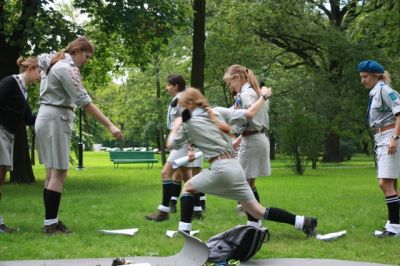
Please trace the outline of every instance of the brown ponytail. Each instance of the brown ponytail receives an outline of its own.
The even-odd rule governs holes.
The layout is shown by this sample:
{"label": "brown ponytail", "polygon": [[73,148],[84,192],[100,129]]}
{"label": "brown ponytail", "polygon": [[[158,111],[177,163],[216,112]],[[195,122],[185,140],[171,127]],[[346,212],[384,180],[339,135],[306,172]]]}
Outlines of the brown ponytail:
{"label": "brown ponytail", "polygon": [[223,79],[226,80],[231,79],[235,76],[237,76],[245,81],[250,83],[250,84],[257,94],[258,95],[260,95],[260,89],[259,84],[252,70],[240,65],[236,64],[232,65],[225,70],[225,73]]}
{"label": "brown ponytail", "polygon": [[47,70],[47,74],[48,74],[53,65],[57,63],[59,61],[63,59],[65,59],[65,53],[68,53],[73,55],[78,53],[80,52],[84,52],[93,53],[94,51],[94,47],[86,37],[81,36],[76,39],[69,44],[66,49],[60,51],[54,55],[52,59],[49,67]]}
{"label": "brown ponytail", "polygon": [[201,93],[200,90],[190,87],[186,89],[185,89],[179,99],[181,107],[182,106],[186,106],[190,104],[188,103],[193,103],[198,107],[200,107],[206,110],[212,122],[217,126],[219,130],[226,134],[231,135],[231,128],[229,125],[218,120],[215,114],[207,101]]}

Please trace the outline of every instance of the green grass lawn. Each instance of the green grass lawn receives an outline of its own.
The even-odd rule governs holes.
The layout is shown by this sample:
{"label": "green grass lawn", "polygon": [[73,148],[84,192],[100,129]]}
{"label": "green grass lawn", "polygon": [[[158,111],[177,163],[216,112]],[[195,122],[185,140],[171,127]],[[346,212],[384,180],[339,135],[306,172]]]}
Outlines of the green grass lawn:
{"label": "green grass lawn", "polygon": [[[173,214],[169,221],[160,223],[150,222],[144,219],[145,214],[154,211],[160,202],[161,196],[161,164],[156,164],[153,169],[147,169],[147,164],[120,165],[119,169],[115,169],[108,158],[108,153],[85,152],[84,170],[79,171],[72,167],[65,185],[59,217],[74,233],[68,236],[59,235],[49,237],[42,233],[44,211],[42,197],[44,168],[41,164],[34,167],[37,183],[29,185],[21,185],[7,184],[2,188],[3,196],[0,207],[7,224],[12,227],[20,229],[17,233],[0,235],[0,260],[111,257],[143,256],[156,255],[165,256],[177,253],[182,245],[182,238],[169,238],[165,236],[166,230],[176,230],[180,214]],[[285,160],[279,159],[272,162],[272,176],[258,179],[257,185],[263,204],[284,209],[300,214],[318,216],[318,229],[321,234],[347,229],[346,237],[331,242],[324,242],[314,239],[307,239],[304,234],[289,225],[270,222],[263,222],[271,231],[271,239],[261,249],[255,258],[325,258],[376,262],[400,265],[400,238],[378,239],[372,235],[373,231],[382,227],[386,221],[386,205],[382,194],[377,185],[373,160],[365,156],[356,156],[352,161],[336,164],[322,164],[315,170],[308,168],[303,176],[295,176],[290,169],[285,168]],[[235,201],[218,198],[207,195],[207,208],[204,221],[194,221],[194,229],[200,230],[199,238],[205,241],[211,236],[221,232],[237,224],[244,224],[246,219],[235,214]],[[99,234],[98,229],[118,229],[138,227],[138,233],[132,237]]]}

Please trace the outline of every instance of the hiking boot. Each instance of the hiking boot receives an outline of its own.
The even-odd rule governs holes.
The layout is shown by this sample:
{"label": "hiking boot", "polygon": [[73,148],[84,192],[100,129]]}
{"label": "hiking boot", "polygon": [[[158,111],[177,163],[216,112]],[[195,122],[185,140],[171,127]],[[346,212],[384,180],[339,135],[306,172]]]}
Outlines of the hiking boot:
{"label": "hiking boot", "polygon": [[15,230],[8,227],[4,224],[1,224],[0,227],[0,233],[10,233],[14,231]]}
{"label": "hiking boot", "polygon": [[202,211],[194,211],[193,210],[192,219],[203,220],[204,220],[204,217]]}
{"label": "hiking boot", "polygon": [[307,236],[308,237],[317,235],[316,234],[315,229],[317,226],[317,218],[313,217],[305,217],[304,220],[304,222],[302,230]]}
{"label": "hiking boot", "polygon": [[48,235],[52,235],[58,233],[68,234],[72,232],[67,228],[67,226],[60,221],[57,223],[53,224],[45,226],[44,225],[43,232]]}
{"label": "hiking boot", "polygon": [[170,203],[169,208],[170,206],[170,213],[176,213],[177,211],[177,202],[173,200],[171,200]]}
{"label": "hiking boot", "polygon": [[147,215],[144,217],[148,220],[159,222],[168,220],[169,218],[169,214],[170,213],[166,212],[159,210],[158,210],[155,212]]}
{"label": "hiking boot", "polygon": [[377,234],[375,234],[376,237],[381,238],[395,237],[399,236],[398,234],[391,232],[390,232],[385,229],[384,230]]}
{"label": "hiking boot", "polygon": [[242,207],[241,203],[240,205],[239,203],[236,207],[236,211],[239,216],[245,216],[246,214],[246,213]]}

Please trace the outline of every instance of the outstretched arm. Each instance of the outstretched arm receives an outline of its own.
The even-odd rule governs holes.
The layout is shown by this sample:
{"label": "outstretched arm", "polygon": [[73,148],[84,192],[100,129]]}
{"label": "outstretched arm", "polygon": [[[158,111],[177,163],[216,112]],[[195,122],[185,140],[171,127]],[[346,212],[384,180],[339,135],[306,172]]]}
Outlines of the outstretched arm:
{"label": "outstretched arm", "polygon": [[94,104],[93,103],[89,103],[83,107],[85,111],[92,115],[95,119],[105,126],[111,133],[114,137],[118,139],[122,139],[123,137],[121,130],[114,125],[107,116],[105,116],[101,110]]}

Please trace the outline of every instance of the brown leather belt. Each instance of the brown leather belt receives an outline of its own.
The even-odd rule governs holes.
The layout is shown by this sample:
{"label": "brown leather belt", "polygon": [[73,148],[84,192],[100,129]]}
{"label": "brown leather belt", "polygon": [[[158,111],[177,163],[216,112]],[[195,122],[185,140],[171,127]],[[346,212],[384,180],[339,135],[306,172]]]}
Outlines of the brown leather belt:
{"label": "brown leather belt", "polygon": [[74,111],[74,108],[69,106],[64,106],[49,104],[42,104],[42,105],[55,107],[58,108],[68,109],[69,110]]}
{"label": "brown leather belt", "polygon": [[230,154],[224,154],[220,155],[213,157],[209,159],[209,164],[210,164],[215,161],[217,160],[228,159],[234,158],[234,156]]}
{"label": "brown leather belt", "polygon": [[390,124],[379,128],[375,128],[374,131],[375,134],[379,133],[395,128],[396,124]]}
{"label": "brown leather belt", "polygon": [[260,130],[250,131],[246,131],[242,132],[241,136],[242,135],[243,136],[247,136],[257,134],[264,133],[264,128]]}

